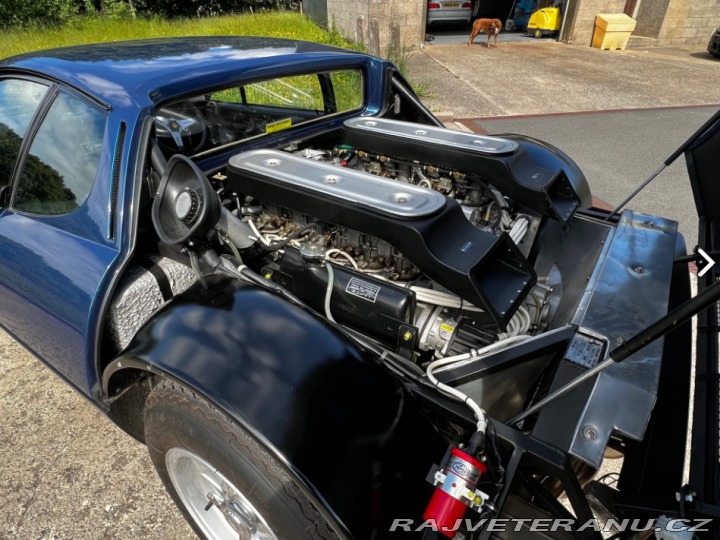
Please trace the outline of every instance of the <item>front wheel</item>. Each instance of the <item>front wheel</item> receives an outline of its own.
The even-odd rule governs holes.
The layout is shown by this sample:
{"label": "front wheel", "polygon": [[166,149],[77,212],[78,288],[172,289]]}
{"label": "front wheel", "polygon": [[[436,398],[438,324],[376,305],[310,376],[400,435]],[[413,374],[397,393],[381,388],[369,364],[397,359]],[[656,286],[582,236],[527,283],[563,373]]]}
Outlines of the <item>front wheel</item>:
{"label": "front wheel", "polygon": [[233,539],[258,540],[309,539],[313,538],[332,539],[337,538],[330,525],[323,517],[304,486],[246,430],[198,394],[176,383],[166,380],[152,390],[146,402],[145,417],[145,436],[151,459],[166,488],[197,534],[209,540]]}

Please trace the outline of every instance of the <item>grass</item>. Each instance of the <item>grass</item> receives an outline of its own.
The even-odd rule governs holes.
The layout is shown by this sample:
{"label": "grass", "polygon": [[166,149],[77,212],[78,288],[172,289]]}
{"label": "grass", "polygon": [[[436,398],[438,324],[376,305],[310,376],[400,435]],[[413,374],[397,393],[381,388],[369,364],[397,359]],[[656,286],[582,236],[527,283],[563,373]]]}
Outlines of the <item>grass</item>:
{"label": "grass", "polygon": [[33,25],[16,29],[4,29],[0,34],[0,58],[36,50],[91,43],[147,38],[202,35],[250,35],[307,40],[342,47],[352,47],[339,33],[322,29],[301,14],[289,12],[272,12],[252,15],[233,15],[203,18],[169,20],[158,17],[148,18],[115,19],[90,16],[77,16],[63,26],[51,27]]}
{"label": "grass", "polygon": [[[213,93],[211,99],[220,101],[305,109],[319,111],[324,110],[324,100],[317,75],[313,74],[287,77],[245,85],[243,89],[244,97],[239,88],[232,88]],[[329,72],[336,100],[336,110],[340,112],[354,109],[362,105],[362,77],[360,72],[355,70],[341,70]]]}
{"label": "grass", "polygon": [[408,64],[411,52],[408,48],[392,46],[391,44],[387,49],[385,57],[394,64],[403,75],[416,93],[419,98],[423,99],[431,95],[428,85],[425,82],[416,80],[408,75]]}
{"label": "grass", "polygon": [[[91,43],[162,37],[179,37],[201,35],[250,35],[281,38],[298,39],[358,50],[363,50],[362,46],[349,43],[333,27],[329,31],[319,27],[303,15],[292,12],[269,12],[258,14],[230,15],[214,17],[170,20],[159,17],[142,17],[122,19],[87,15],[71,18],[66,24],[59,26],[30,25],[18,29],[7,28],[0,30],[0,58],[37,50]],[[387,57],[396,64],[402,73],[407,73],[406,67],[408,56],[407,50],[387,50]],[[411,85],[422,97],[429,92],[424,84],[410,80]]]}

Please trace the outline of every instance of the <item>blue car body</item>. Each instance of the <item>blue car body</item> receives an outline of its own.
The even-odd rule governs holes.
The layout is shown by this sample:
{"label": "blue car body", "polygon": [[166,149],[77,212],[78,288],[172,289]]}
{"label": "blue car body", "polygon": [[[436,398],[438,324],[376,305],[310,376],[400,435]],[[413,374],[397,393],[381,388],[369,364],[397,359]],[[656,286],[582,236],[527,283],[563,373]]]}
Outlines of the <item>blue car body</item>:
{"label": "blue car body", "polygon": [[[157,112],[164,102],[207,89],[222,88],[275,76],[299,74],[336,68],[359,70],[363,73],[363,106],[352,114],[374,115],[386,107],[391,76],[400,77],[389,62],[360,53],[312,43],[263,38],[211,37],[153,40],[91,45],[25,54],[0,61],[0,77],[16,77],[48,84],[44,105],[60,90],[80,99],[107,117],[95,182],[86,199],[72,212],[52,216],[13,211],[8,191],[0,218],[0,326],[136,438],[144,437],[115,417],[112,408],[125,389],[125,370],[172,378],[199,391],[231,414],[293,468],[311,492],[315,493],[340,535],[368,536],[372,526],[366,506],[355,504],[355,496],[368,501],[375,489],[360,463],[348,463],[340,452],[318,461],[317,445],[328,445],[375,460],[356,431],[375,441],[387,436],[385,422],[370,421],[365,413],[375,411],[377,417],[396,418],[399,405],[398,386],[384,373],[380,373],[357,348],[338,339],[328,327],[311,315],[269,296],[246,290],[235,293],[233,283],[222,286],[222,301],[237,315],[222,317],[211,333],[201,335],[202,321],[217,320],[212,309],[194,308],[199,327],[188,327],[182,316],[188,303],[201,303],[207,292],[198,285],[172,301],[156,314],[159,324],[148,324],[118,358],[103,351],[108,305],[140,242],[138,224],[148,141]],[[237,335],[237,323],[242,321],[242,297],[261,298],[260,316],[275,313],[286,326],[304,326],[307,334],[289,343],[288,348],[272,347],[264,353],[237,356],[238,347],[246,338]],[[317,399],[307,388],[335,384],[333,378],[345,375],[354,383],[345,389],[345,396],[360,398],[374,391],[375,406],[358,409],[352,400],[332,410],[301,405]],[[313,124],[247,141],[242,148],[280,146],[319,129]],[[308,350],[299,366],[277,377],[277,366],[287,361],[287,353],[298,346]],[[224,165],[237,147],[196,160],[206,171]],[[267,388],[263,395],[249,400],[248,373]],[[180,336],[197,336],[197,347],[173,349]],[[320,131],[339,128],[347,114],[325,120]],[[351,496],[343,486],[351,481],[357,486]],[[402,445],[412,444],[412,436],[401,437]],[[231,344],[222,334],[241,338]],[[425,108],[427,122],[438,123]],[[420,472],[414,475],[421,486],[425,483]],[[35,116],[46,114],[41,103]],[[286,398],[278,402],[277,393],[285,393]]]}
{"label": "blue car body", "polygon": [[[386,538],[396,517],[419,519],[435,488],[489,515],[568,517],[556,498],[564,490],[577,518],[592,519],[591,501],[582,491],[583,472],[596,472],[609,445],[623,449],[626,459],[617,496],[619,515],[633,517],[662,512],[674,507],[682,479],[691,371],[689,324],[648,346],[543,409],[522,428],[513,419],[543,395],[564,385],[690,296],[684,242],[674,222],[627,211],[617,215],[594,207],[583,173],[565,154],[547,143],[518,135],[489,138],[447,131],[417,97],[390,62],[358,52],[298,41],[255,37],[196,37],[99,44],[37,52],[0,60],[0,83],[19,80],[35,93],[0,92],[0,100],[34,103],[26,110],[0,125],[0,325],[127,431],[142,440],[145,400],[166,378],[198,393],[256,438],[306,493],[336,537]],[[708,252],[718,253],[718,198],[714,160],[720,148],[720,113],[669,160],[685,153],[701,219],[700,242]],[[702,480],[697,463],[718,469],[718,378],[697,377],[695,424],[709,428],[695,431],[693,489],[705,489],[707,505],[717,504],[718,482]],[[485,482],[492,495],[457,485],[434,464],[444,455],[464,455],[469,434],[481,433],[482,414],[491,420],[483,432],[485,465],[494,470]],[[290,90],[299,100],[268,121],[271,104],[247,101],[247,92],[271,80],[315,75],[320,102],[298,85]],[[110,339],[108,317],[114,302],[130,289],[137,299],[129,336]],[[698,374],[717,372],[717,313],[708,311],[700,321],[713,329],[701,335]],[[213,121],[253,108],[266,117],[259,132]],[[158,265],[155,257],[179,264],[194,280],[178,293]],[[156,278],[159,300],[143,304],[145,289],[131,289],[142,267]],[[93,139],[43,146],[45,140],[62,142],[72,122],[98,130]],[[333,73],[357,83],[354,96],[336,94]],[[681,517],[713,515],[717,507],[680,505]],[[59,163],[68,147],[76,153],[52,176],[37,155]],[[199,133],[190,117],[200,100],[208,110]],[[432,381],[429,367],[440,358],[455,360]],[[488,414],[467,408],[472,391]],[[167,113],[180,102],[188,104],[182,115]],[[584,538],[600,538],[598,531],[574,531]],[[465,538],[489,538],[492,531],[482,530]],[[712,286],[714,270],[701,283],[701,290]],[[8,169],[5,147],[17,154]],[[32,193],[52,194],[47,202]]]}
{"label": "blue car body", "polygon": [[[227,86],[231,82],[251,81],[279,73],[300,73],[328,67],[358,67],[365,71],[367,99],[364,114],[372,114],[381,109],[389,64],[380,59],[354,52],[306,42],[260,38],[213,37],[169,39],[93,45],[27,54],[0,61],[0,73],[20,73],[53,81],[81,92],[102,107],[108,116],[103,153],[94,188],[81,210],[62,216],[30,216],[3,209],[0,221],[0,252],[7,263],[1,269],[0,323],[17,339],[87,396],[98,395],[98,350],[102,310],[112,286],[133,248],[135,208],[140,140],[143,128],[163,101],[207,88]],[[122,159],[113,159],[122,123],[125,127]],[[27,276],[28,282],[13,289],[13,275]],[[54,336],[53,347],[42,346],[42,336]],[[212,158],[218,164],[228,158],[222,155]],[[282,132],[272,144],[282,144]],[[113,194],[113,181],[118,186]],[[292,137],[303,136],[296,131]],[[212,167],[212,162],[201,165]]]}

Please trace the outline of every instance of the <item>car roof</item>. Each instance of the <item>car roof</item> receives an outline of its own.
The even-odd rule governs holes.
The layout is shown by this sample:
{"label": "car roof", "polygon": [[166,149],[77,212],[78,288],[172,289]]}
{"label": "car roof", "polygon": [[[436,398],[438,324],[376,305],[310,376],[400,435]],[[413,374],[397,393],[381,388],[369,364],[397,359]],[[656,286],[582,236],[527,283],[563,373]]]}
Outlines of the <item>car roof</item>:
{"label": "car roof", "polygon": [[335,67],[352,59],[356,62],[370,57],[361,53],[320,44],[296,40],[243,36],[210,36],[202,37],[166,38],[103,43],[37,51],[0,60],[0,70],[18,70],[38,73],[69,84],[111,107],[122,108],[143,106],[187,93],[228,84],[243,77],[271,76],[307,65],[307,69]]}

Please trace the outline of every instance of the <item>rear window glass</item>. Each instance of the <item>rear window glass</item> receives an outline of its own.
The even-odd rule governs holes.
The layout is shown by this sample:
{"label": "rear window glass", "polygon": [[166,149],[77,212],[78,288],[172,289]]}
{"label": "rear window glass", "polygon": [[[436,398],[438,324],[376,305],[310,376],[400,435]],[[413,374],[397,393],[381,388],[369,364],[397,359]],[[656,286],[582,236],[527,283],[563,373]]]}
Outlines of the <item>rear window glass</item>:
{"label": "rear window glass", "polygon": [[0,81],[0,188],[9,184],[21,146],[29,125],[46,92],[48,87],[40,83],[17,79],[5,79]]}
{"label": "rear window glass", "polygon": [[156,134],[159,145],[167,154],[180,153],[194,155],[247,140],[281,131],[328,116],[358,109],[364,104],[363,79],[361,70],[333,70],[264,80],[199,95],[162,107],[156,115]]}
{"label": "rear window glass", "polygon": [[302,109],[310,111],[322,111],[324,107],[324,101],[319,76],[315,74],[280,78],[248,85],[244,87],[246,102],[250,104]]}
{"label": "rear window glass", "polygon": [[51,106],[30,147],[29,154],[24,162],[13,202],[14,209],[35,214],[55,215],[68,213],[77,208],[86,200],[94,184],[101,156],[106,118],[105,114],[73,96],[60,92]]}

